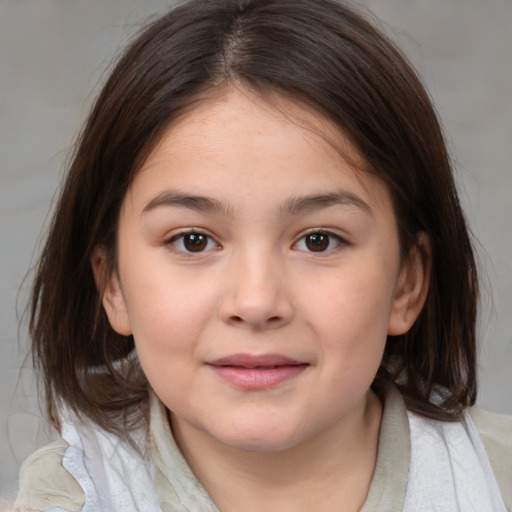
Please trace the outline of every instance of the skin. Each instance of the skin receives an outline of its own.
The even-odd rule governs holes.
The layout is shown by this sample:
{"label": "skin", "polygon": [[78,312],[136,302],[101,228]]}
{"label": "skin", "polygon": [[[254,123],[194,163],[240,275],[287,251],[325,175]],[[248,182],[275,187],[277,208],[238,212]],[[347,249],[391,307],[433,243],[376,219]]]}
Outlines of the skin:
{"label": "skin", "polygon": [[[340,499],[346,510],[359,510],[367,494],[375,464],[382,407],[370,388],[380,363],[388,334],[402,334],[413,324],[425,300],[428,278],[428,258],[418,249],[401,261],[396,221],[388,191],[378,178],[352,168],[331,145],[332,140],[354,161],[362,160],[338,130],[322,117],[280,97],[280,104],[289,115],[249,93],[230,89],[216,98],[205,100],[168,129],[135,178],[121,207],[118,238],[118,271],[111,276],[102,300],[113,329],[125,335],[133,334],[141,364],[153,389],[170,411],[171,426],[187,461],[221,510],[339,510]],[[297,374],[274,385],[246,389],[220,377],[210,363],[235,354],[286,356],[303,364]],[[201,250],[191,253],[190,232],[203,234]],[[100,274],[104,259],[100,247],[91,261],[96,274]],[[311,241],[322,241],[320,252]]]}

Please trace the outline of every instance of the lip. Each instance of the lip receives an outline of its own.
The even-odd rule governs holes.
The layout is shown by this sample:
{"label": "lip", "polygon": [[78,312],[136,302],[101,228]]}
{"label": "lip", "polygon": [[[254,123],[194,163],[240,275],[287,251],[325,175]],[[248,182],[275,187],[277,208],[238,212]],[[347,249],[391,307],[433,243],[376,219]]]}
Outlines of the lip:
{"label": "lip", "polygon": [[278,354],[267,354],[255,356],[247,354],[234,354],[207,363],[214,373],[223,380],[238,388],[249,390],[257,390],[274,387],[297,376],[307,368],[309,364]]}

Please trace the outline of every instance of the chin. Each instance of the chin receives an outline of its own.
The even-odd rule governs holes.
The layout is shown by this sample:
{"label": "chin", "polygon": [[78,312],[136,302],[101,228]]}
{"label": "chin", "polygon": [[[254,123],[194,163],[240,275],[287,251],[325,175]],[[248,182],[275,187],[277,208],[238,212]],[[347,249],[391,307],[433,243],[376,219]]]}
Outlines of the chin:
{"label": "chin", "polygon": [[264,439],[253,439],[249,440],[245,439],[246,440],[234,440],[225,444],[231,448],[238,451],[242,451],[252,453],[276,453],[284,451],[293,447],[295,443],[291,442],[283,442],[282,440]]}
{"label": "chin", "polygon": [[294,446],[296,442],[295,436],[290,433],[277,430],[273,430],[269,425],[255,429],[253,424],[250,428],[244,429],[243,427],[234,429],[229,432],[220,433],[215,436],[219,442],[233,449],[249,452],[270,453],[286,450]]}

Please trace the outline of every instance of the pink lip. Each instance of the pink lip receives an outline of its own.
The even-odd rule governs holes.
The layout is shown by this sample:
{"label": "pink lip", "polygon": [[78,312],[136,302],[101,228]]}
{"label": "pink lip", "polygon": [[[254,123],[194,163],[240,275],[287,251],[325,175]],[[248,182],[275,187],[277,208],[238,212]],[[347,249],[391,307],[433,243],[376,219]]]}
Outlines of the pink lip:
{"label": "pink lip", "polygon": [[230,356],[224,357],[207,363],[210,368],[223,380],[239,388],[250,390],[257,390],[275,386],[296,376],[310,365],[284,356],[273,354],[269,354],[258,356],[254,356],[246,354],[235,354]]}

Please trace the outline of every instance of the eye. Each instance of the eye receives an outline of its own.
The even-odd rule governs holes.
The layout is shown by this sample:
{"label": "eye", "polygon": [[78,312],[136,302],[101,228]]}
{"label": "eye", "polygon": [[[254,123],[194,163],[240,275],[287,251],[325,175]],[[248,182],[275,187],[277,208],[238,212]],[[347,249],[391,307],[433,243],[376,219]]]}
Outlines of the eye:
{"label": "eye", "polygon": [[336,248],[344,242],[344,241],[341,237],[329,232],[323,231],[309,233],[302,237],[299,241],[294,244],[293,248],[297,250],[320,253],[330,251]]}
{"label": "eye", "polygon": [[171,237],[166,243],[166,245],[170,245],[180,251],[187,253],[198,253],[213,250],[219,247],[215,241],[204,233],[196,232],[185,232]]}

